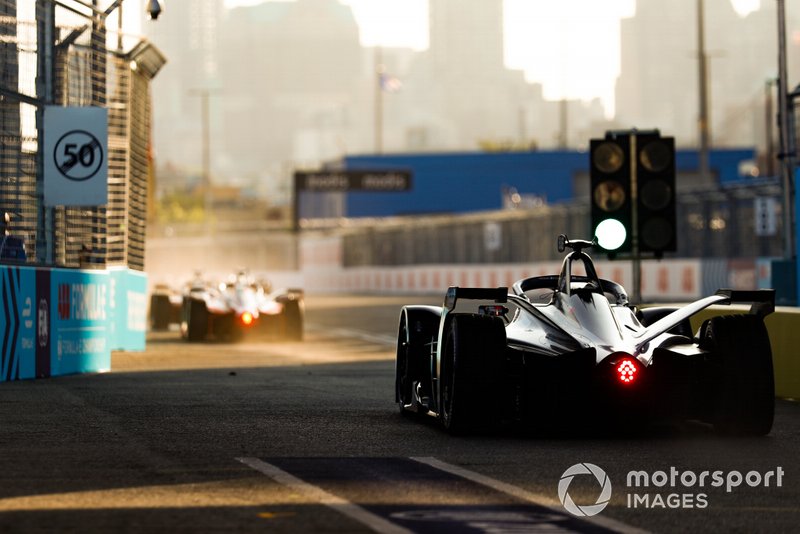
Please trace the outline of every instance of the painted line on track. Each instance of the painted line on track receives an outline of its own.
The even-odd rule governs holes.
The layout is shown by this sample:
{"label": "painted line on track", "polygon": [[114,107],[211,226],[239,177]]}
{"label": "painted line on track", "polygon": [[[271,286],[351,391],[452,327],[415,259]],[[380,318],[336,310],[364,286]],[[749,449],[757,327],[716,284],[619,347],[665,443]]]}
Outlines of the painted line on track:
{"label": "painted line on track", "polygon": [[411,534],[411,531],[394,524],[352,502],[330,493],[318,487],[308,483],[273,465],[256,458],[236,458],[236,460],[303,495],[348,517],[381,534]]}
{"label": "painted line on track", "polygon": [[320,325],[307,324],[306,329],[311,332],[325,333],[337,337],[359,339],[381,345],[390,346],[395,346],[396,342],[396,337],[388,335],[372,333],[364,331],[341,328],[331,328]]}
{"label": "painted line on track", "polygon": [[[450,464],[433,457],[410,457],[409,459],[490,488],[494,490],[548,509],[563,516],[566,512],[553,504],[553,500],[518,487],[492,478],[456,465]],[[606,517],[594,516],[590,517],[575,518],[603,528],[626,534],[644,534],[649,532]]]}

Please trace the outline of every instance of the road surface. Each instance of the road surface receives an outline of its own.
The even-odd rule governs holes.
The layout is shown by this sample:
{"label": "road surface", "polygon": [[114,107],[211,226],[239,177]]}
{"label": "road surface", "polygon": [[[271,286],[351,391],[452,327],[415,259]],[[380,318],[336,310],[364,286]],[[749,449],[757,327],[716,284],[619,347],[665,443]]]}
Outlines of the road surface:
{"label": "road surface", "polygon": [[[728,438],[715,436],[707,427],[660,429],[632,438],[585,435],[578,437],[532,437],[518,432],[462,437],[447,436],[435,421],[401,417],[393,402],[394,340],[398,310],[406,297],[308,297],[308,336],[304,343],[190,344],[180,341],[176,332],[151,334],[144,353],[114,353],[111,373],[0,384],[0,532],[405,532],[712,531],[767,532],[796,530],[800,522],[800,405],[780,400],[773,432],[766,438]],[[601,491],[608,484],[611,498],[600,513],[588,519],[567,514],[559,499],[559,483],[578,508],[607,502]],[[608,475],[599,479],[584,468],[570,480],[569,467],[591,463]],[[648,475],[648,488],[627,484],[630,472]],[[723,482],[720,488],[712,484],[715,471]],[[429,296],[416,301],[436,304]]]}

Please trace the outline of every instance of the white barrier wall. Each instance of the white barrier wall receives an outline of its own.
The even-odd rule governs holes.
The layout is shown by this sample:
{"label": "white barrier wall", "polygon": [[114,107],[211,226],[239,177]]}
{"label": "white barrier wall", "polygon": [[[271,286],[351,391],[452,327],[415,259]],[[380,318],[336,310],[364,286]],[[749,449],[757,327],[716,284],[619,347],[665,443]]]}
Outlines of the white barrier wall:
{"label": "white barrier wall", "polygon": [[[448,286],[477,287],[491,287],[510,286],[517,280],[534,276],[557,274],[561,266],[561,262],[545,262],[533,264],[451,265],[429,265],[390,267],[368,267],[342,268],[342,243],[340,238],[334,237],[304,239],[301,245],[301,262],[305,289],[309,292],[349,292],[412,293],[443,293]],[[702,264],[700,260],[669,260],[642,262],[642,294],[644,300],[692,300],[702,296]],[[595,264],[599,276],[620,283],[630,292],[633,285],[631,261],[600,261]]]}

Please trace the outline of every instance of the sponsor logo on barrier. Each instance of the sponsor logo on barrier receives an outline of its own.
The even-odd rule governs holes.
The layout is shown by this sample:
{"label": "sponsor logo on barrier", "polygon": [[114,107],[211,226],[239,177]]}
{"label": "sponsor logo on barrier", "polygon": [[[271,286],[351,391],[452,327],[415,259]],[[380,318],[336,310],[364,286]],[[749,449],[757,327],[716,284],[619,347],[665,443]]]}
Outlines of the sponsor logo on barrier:
{"label": "sponsor logo on barrier", "polygon": [[64,320],[68,320],[70,317],[70,288],[69,284],[58,284],[58,300],[57,307],[59,319]]}
{"label": "sponsor logo on barrier", "polygon": [[38,307],[38,312],[37,321],[38,327],[37,331],[38,335],[38,346],[43,348],[47,346],[49,337],[49,309],[47,299],[40,299]]}
{"label": "sponsor logo on barrier", "polygon": [[64,283],[58,285],[58,302],[57,307],[59,320],[106,320],[106,286],[92,283],[84,284],[72,284]]}

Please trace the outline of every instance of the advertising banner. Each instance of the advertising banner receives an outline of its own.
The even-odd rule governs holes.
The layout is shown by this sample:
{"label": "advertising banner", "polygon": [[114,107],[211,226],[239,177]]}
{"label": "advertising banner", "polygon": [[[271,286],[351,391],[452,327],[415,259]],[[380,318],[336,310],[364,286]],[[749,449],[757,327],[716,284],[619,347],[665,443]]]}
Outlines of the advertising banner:
{"label": "advertising banner", "polygon": [[143,351],[145,347],[147,324],[147,277],[145,273],[131,270],[126,268],[111,268],[109,272],[109,341],[111,350]]}
{"label": "advertising banner", "polygon": [[111,363],[110,348],[108,340],[109,320],[109,275],[106,271],[97,272],[60,269],[51,271],[50,310],[51,325],[50,332],[51,360],[51,374],[56,375],[103,371],[110,370]]}
{"label": "advertising banner", "polygon": [[34,269],[17,267],[2,267],[0,272],[4,305],[0,309],[0,327],[3,337],[0,355],[0,382],[14,380],[33,378],[36,372],[35,365],[36,360],[37,328],[36,273]]}

